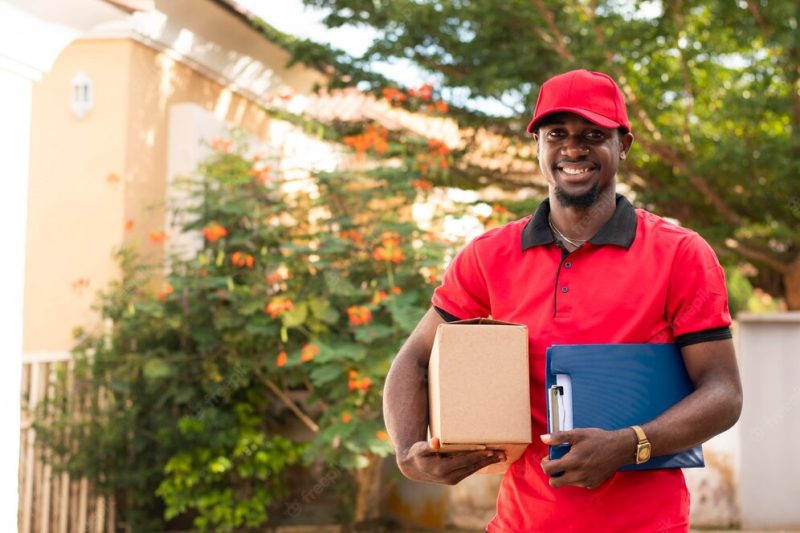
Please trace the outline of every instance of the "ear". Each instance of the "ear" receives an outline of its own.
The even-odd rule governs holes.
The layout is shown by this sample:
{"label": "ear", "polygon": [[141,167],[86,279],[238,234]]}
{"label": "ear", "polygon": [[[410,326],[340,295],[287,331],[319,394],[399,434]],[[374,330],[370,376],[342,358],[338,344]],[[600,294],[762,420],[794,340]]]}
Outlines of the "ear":
{"label": "ear", "polygon": [[629,151],[633,143],[634,137],[632,133],[628,132],[618,138],[620,139],[620,159],[624,160],[626,158]]}

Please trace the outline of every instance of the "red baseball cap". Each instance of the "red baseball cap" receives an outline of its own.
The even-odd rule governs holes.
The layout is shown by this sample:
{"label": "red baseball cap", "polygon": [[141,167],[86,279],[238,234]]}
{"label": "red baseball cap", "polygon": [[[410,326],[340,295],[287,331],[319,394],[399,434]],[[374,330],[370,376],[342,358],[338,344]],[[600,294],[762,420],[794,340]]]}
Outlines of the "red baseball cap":
{"label": "red baseball cap", "polygon": [[605,74],[581,69],[567,72],[550,78],[541,86],[532,120],[526,129],[530,133],[536,130],[540,121],[546,116],[559,112],[567,112],[574,113],[604,128],[624,127],[629,133],[631,129],[622,92],[612,78]]}

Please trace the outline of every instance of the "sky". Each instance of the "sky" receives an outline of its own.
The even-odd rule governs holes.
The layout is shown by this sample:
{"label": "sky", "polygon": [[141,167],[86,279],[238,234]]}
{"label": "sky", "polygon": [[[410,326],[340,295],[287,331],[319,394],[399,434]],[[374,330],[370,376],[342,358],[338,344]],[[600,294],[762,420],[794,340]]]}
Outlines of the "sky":
{"label": "sky", "polygon": [[[282,32],[333,46],[355,56],[361,55],[375,38],[379,37],[379,33],[368,28],[345,27],[334,29],[328,28],[321,22],[327,11],[305,7],[301,0],[235,0],[239,4]],[[403,86],[413,88],[428,82],[437,87],[435,76],[420,69],[408,61],[397,61],[392,63],[378,62],[372,64],[372,69]],[[496,115],[509,115],[509,108],[505,105],[490,99],[470,99],[462,90],[442,90],[442,97],[451,103]]]}

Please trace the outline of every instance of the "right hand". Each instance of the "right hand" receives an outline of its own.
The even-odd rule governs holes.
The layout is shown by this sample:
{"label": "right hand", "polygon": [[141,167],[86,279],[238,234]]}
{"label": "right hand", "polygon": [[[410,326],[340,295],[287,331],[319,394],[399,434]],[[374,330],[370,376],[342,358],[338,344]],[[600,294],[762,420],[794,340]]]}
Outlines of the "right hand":
{"label": "right hand", "polygon": [[426,441],[416,442],[402,453],[398,453],[397,460],[400,471],[409,479],[416,481],[454,485],[486,466],[506,460],[505,453],[501,450],[487,450],[456,452],[445,454],[439,453],[439,439],[432,439],[430,443]]}

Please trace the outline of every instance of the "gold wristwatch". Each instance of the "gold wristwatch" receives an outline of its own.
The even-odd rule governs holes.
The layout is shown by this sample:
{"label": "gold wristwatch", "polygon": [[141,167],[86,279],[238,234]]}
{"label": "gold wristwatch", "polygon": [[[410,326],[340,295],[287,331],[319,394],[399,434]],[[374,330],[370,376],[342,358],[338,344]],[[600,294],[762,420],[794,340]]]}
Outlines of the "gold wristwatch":
{"label": "gold wristwatch", "polygon": [[634,431],[638,440],[635,457],[636,464],[641,464],[647,462],[651,456],[651,444],[647,438],[642,428],[638,425],[630,426]]}

